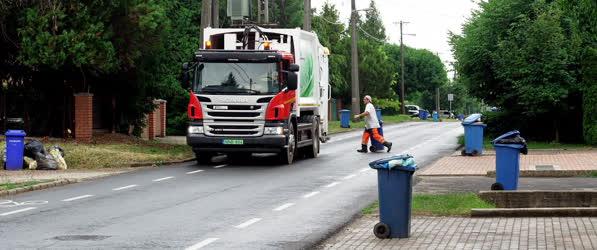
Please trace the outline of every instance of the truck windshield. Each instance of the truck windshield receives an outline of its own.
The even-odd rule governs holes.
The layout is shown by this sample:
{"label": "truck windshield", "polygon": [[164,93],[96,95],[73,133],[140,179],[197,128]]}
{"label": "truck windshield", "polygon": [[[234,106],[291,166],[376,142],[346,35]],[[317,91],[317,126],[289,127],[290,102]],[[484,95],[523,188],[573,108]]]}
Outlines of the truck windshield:
{"label": "truck windshield", "polygon": [[277,63],[244,63],[222,62],[211,62],[207,63],[200,63],[196,66],[193,81],[193,90],[197,93],[203,94],[224,95],[236,94],[241,95],[264,95],[275,94],[280,91],[280,87],[277,67]]}

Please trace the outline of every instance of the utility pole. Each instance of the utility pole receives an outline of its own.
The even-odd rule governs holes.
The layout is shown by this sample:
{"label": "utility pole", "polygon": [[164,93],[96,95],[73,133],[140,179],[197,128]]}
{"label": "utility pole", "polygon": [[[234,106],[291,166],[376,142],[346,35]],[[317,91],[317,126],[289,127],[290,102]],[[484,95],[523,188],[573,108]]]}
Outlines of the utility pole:
{"label": "utility pole", "polygon": [[357,15],[355,0],[351,0],[351,19],[352,35],[351,33],[352,39],[351,49],[352,67],[351,74],[352,100],[351,98],[352,104],[352,114],[360,114],[360,104],[358,72],[358,62],[357,39],[357,31],[356,29],[358,13]]}
{"label": "utility pole", "polygon": [[269,0],[264,0],[264,20],[265,18],[264,22],[265,24],[269,24]]}
{"label": "utility pole", "polygon": [[304,0],[304,19],[303,30],[307,31],[311,31],[312,30],[311,19],[312,19],[311,14],[311,0]]}
{"label": "utility pole", "polygon": [[211,24],[210,26],[214,28],[219,28],[219,0],[210,0],[212,1],[211,8]]}
{"label": "utility pole", "polygon": [[405,94],[404,96],[405,89],[404,84],[405,86],[404,69],[404,55],[403,34],[403,21],[400,21],[400,45],[401,75],[401,90],[400,94],[401,108],[401,112],[402,114],[406,114],[405,105]]}
{"label": "utility pole", "polygon": [[257,0],[257,23],[259,24],[263,23],[261,22],[262,12],[262,3],[261,1],[263,0]]}
{"label": "utility pole", "polygon": [[436,88],[436,110],[439,116],[440,110],[440,93],[439,88]]}
{"label": "utility pole", "polygon": [[[203,43],[204,29],[211,26],[211,22],[212,18],[211,19],[212,9],[212,5],[211,0],[203,0],[202,3],[201,21],[200,40],[203,47]],[[218,0],[213,0],[216,1]]]}

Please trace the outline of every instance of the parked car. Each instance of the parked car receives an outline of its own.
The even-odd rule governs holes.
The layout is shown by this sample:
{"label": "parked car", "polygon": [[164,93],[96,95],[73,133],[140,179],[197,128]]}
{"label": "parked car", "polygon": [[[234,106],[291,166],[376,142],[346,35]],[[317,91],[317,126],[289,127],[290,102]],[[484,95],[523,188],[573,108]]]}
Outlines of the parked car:
{"label": "parked car", "polygon": [[452,112],[445,110],[440,110],[440,117],[442,117],[454,119],[455,117],[455,116]]}
{"label": "parked car", "polygon": [[420,109],[421,110],[419,106],[415,105],[405,105],[406,110],[409,115],[413,117],[418,117],[419,113]]}

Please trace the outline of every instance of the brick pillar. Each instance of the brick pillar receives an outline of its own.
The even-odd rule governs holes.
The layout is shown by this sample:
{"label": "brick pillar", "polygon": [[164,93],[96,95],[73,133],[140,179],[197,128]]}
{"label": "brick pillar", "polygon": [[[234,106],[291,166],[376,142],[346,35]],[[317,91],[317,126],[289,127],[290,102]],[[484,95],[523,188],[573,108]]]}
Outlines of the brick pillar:
{"label": "brick pillar", "polygon": [[159,136],[161,137],[165,137],[166,135],[166,107],[167,101],[163,100],[162,99],[159,106],[160,114],[160,124],[161,128],[160,130],[161,132]]}
{"label": "brick pillar", "polygon": [[89,93],[78,93],[74,94],[75,102],[75,139],[80,142],[90,142],[92,137],[93,121],[93,94]]}

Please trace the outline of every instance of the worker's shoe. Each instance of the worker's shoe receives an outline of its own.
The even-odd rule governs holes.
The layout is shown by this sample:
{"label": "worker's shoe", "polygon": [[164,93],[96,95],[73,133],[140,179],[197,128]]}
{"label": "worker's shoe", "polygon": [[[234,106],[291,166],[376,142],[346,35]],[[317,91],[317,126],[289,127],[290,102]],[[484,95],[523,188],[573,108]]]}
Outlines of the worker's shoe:
{"label": "worker's shoe", "polygon": [[392,147],[392,143],[391,142],[387,142],[387,141],[382,144],[387,148],[387,152],[390,152]]}
{"label": "worker's shoe", "polygon": [[367,145],[363,144],[361,146],[363,147],[359,150],[356,151],[362,153],[366,153],[368,152]]}

